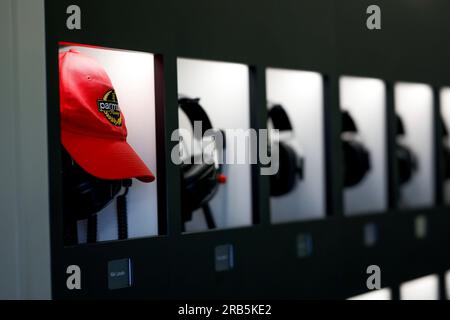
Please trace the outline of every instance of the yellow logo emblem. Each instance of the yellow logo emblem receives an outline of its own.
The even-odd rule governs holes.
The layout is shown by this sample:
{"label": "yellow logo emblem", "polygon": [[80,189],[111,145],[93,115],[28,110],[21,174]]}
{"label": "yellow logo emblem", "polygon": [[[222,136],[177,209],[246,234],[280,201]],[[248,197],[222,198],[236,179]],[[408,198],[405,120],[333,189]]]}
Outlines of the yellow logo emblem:
{"label": "yellow logo emblem", "polygon": [[109,90],[104,96],[101,100],[98,100],[98,104],[99,112],[102,112],[110,123],[118,127],[122,126],[122,121],[123,123],[122,117],[119,106],[117,96],[114,90]]}

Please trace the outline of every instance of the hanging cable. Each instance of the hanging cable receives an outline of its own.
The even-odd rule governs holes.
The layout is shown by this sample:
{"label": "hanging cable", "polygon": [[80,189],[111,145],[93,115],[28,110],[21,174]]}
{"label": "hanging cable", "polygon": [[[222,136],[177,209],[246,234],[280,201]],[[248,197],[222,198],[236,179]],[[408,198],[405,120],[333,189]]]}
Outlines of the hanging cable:
{"label": "hanging cable", "polygon": [[216,229],[216,224],[210,208],[209,204],[205,204],[202,208],[204,213],[205,219],[209,230],[212,230]]}
{"label": "hanging cable", "polygon": [[125,193],[117,197],[117,215],[118,235],[118,239],[120,240],[124,240],[128,239],[128,226],[127,203],[127,196],[130,188],[132,184],[131,180],[125,180],[123,184],[125,188]]}

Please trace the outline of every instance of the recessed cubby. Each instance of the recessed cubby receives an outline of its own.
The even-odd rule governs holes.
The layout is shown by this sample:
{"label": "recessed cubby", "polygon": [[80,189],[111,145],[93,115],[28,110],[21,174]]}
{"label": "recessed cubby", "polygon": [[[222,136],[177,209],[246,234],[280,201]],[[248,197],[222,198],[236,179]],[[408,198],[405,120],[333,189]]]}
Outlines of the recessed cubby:
{"label": "recessed cubby", "polygon": [[[158,182],[156,144],[154,55],[149,53],[111,49],[75,44],[60,43],[60,54],[61,112],[62,149],[66,150],[63,137],[67,128],[78,127],[83,131],[81,136],[93,137],[88,141],[74,136],[78,141],[75,155],[69,152],[73,160],[85,170],[97,178],[97,171],[104,175],[102,168],[108,168],[108,174],[115,177],[122,174],[134,179],[126,197],[127,210],[125,220],[129,239],[155,236],[159,234],[158,223],[158,205],[157,186]],[[95,214],[96,221],[91,228],[87,219],[78,221],[78,243],[86,243],[90,229],[96,228],[96,241],[110,241],[119,239],[118,204],[115,196],[108,205]],[[135,163],[139,158],[157,179],[151,183],[144,183],[135,178],[141,169],[136,170]],[[80,121],[71,113],[65,111],[75,107]],[[116,116],[120,123],[111,119],[120,111],[122,116]],[[64,224],[71,223],[65,213]],[[127,146],[123,147],[122,138],[126,138]],[[118,197],[126,191],[122,190],[117,193]],[[100,177],[106,181],[115,179]],[[93,125],[98,132],[90,130]],[[125,157],[118,157],[122,152]],[[101,152],[101,158],[96,152]],[[117,110],[111,108],[117,106]],[[65,200],[67,195],[63,194]]]}
{"label": "recessed cubby", "polygon": [[[326,160],[324,113],[324,80],[320,73],[315,72],[268,68],[266,74],[266,87],[269,117],[267,123],[269,128],[279,130],[279,137],[280,151],[288,150],[296,159],[297,164],[291,165],[292,160],[280,157],[279,170],[281,176],[289,175],[290,179],[280,183],[274,182],[271,186],[271,219],[273,223],[318,219],[324,218],[326,214]],[[279,127],[278,123],[284,124],[279,112],[272,111],[283,110],[289,120],[291,128]],[[289,189],[280,188],[275,184],[291,185]]]}
{"label": "recessed cubby", "polygon": [[395,108],[397,119],[396,126],[397,130],[396,134],[399,188],[398,193],[399,208],[405,209],[431,207],[434,203],[435,199],[435,158],[434,154],[435,150],[434,133],[434,106],[433,91],[431,86],[425,84],[411,83],[397,83],[395,86]]}
{"label": "recessed cubby", "polygon": [[[353,122],[355,128],[345,128],[348,122],[344,121],[342,137],[344,145],[344,181],[350,181],[349,185],[344,185],[344,214],[351,215],[373,213],[383,213],[387,208],[388,199],[387,164],[387,139],[386,106],[386,88],[384,82],[379,79],[345,76],[340,78],[340,104],[342,112],[346,113]],[[363,157],[345,157],[345,153],[361,153],[364,148],[367,153],[368,167],[361,166],[360,162],[364,161]],[[356,177],[353,179],[345,179],[346,175]]]}
{"label": "recessed cubby", "polygon": [[[218,174],[223,177],[221,184],[212,186],[207,190],[201,190],[199,186],[196,193],[200,198],[186,196],[182,202],[182,210],[189,210],[186,205],[196,209],[192,212],[184,212],[182,221],[186,232],[195,232],[248,226],[252,224],[252,194],[250,157],[248,139],[250,132],[250,119],[249,70],[248,66],[242,64],[179,58],[177,62],[178,70],[179,116],[180,134],[183,139],[181,145],[183,152],[181,159],[183,163],[189,162],[193,156],[205,155],[213,151],[215,158],[217,149],[207,152],[207,132],[200,132],[201,137],[194,136],[194,124],[199,121],[204,129],[212,129],[216,132],[222,132],[224,139],[220,147],[224,147],[223,157],[217,158],[213,161]],[[191,185],[193,189],[202,184],[196,177]],[[185,109],[181,106],[180,99],[191,99],[185,105]],[[207,128],[207,122],[211,122],[211,128]],[[186,190],[182,188],[182,197]],[[218,144],[212,147],[219,149]],[[190,112],[194,107],[197,111]]]}
{"label": "recessed cubby", "polygon": [[442,149],[443,153],[442,156],[443,161],[442,165],[443,173],[442,171],[443,189],[443,200],[446,205],[450,205],[450,140],[450,88],[446,87],[441,89],[440,94],[440,108],[441,106],[440,114],[442,121],[442,137],[438,141],[438,143],[442,143]]}

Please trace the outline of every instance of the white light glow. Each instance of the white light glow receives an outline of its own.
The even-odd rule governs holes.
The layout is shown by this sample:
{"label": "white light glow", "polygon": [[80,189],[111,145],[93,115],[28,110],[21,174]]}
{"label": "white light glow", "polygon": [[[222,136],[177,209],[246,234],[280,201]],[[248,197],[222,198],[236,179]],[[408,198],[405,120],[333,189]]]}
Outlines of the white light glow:
{"label": "white light glow", "polygon": [[353,297],[347,300],[392,300],[392,291],[389,289],[382,289],[380,290],[372,291],[364,294]]}
{"label": "white light glow", "polygon": [[450,300],[450,270],[446,273],[445,277],[446,291],[447,299]]}
{"label": "white light glow", "polygon": [[410,281],[405,283],[401,285],[400,290],[401,300],[438,300],[438,275],[431,275],[425,277]]}

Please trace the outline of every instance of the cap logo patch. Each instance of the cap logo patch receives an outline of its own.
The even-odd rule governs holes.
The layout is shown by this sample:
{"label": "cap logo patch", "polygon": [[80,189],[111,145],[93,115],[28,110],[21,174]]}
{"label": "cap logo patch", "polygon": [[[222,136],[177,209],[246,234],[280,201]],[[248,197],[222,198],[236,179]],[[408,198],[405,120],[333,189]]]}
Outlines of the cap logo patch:
{"label": "cap logo patch", "polygon": [[103,113],[108,121],[115,126],[120,127],[122,126],[122,117],[119,106],[116,94],[114,90],[111,90],[106,93],[102,99],[97,102],[99,112]]}

